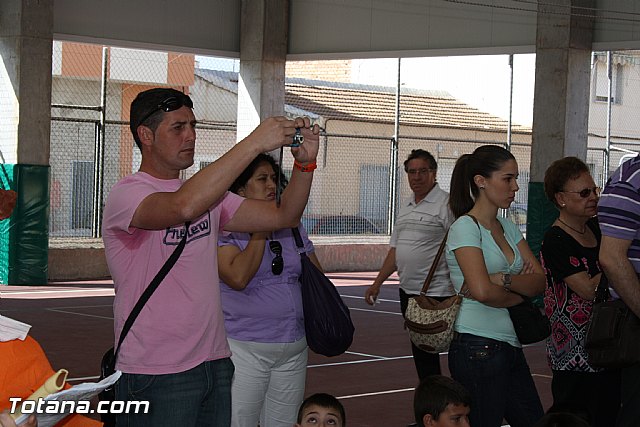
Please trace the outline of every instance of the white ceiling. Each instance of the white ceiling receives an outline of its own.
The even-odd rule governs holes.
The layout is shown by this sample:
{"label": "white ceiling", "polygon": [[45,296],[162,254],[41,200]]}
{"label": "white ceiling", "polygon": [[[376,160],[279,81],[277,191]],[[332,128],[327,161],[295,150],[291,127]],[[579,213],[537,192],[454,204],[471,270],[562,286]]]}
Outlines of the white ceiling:
{"label": "white ceiling", "polygon": [[[431,56],[447,55],[534,52],[535,48],[538,1],[534,0],[290,0],[289,59],[314,59]],[[241,0],[54,0],[54,33],[56,39],[98,43],[127,47],[139,47],[233,57],[239,57]],[[594,34],[593,49],[640,49],[640,0],[596,0],[597,17]],[[567,0],[543,0],[556,5]],[[567,14],[568,9],[547,16]],[[573,0],[573,4],[590,2],[586,0]],[[573,9],[574,16],[585,11]]]}

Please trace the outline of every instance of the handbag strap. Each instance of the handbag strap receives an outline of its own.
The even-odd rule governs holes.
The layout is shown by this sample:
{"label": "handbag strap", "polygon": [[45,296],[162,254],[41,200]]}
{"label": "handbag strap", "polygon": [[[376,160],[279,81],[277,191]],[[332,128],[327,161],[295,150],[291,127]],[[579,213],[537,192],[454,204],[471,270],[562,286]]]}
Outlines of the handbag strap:
{"label": "handbag strap", "polygon": [[[525,301],[531,298],[531,297],[516,291],[512,289],[509,289],[509,292],[513,293],[521,297]],[[476,224],[480,233],[480,238],[482,242],[482,233],[478,220],[472,215],[468,213],[466,215],[472,218],[473,220]]]}
{"label": "handbag strap", "polygon": [[130,329],[146,303],[162,281],[173,267],[180,256],[186,244],[188,234],[188,230],[191,222],[187,221],[185,224],[185,232],[177,247],[166,261],[139,298],[136,304],[125,322],[119,338],[117,346],[114,352],[114,363],[117,358],[121,345]]}
{"label": "handbag strap", "polygon": [[422,289],[420,293],[421,295],[425,295],[429,287],[436,270],[438,264],[444,251],[448,234],[448,229],[441,242],[430,269],[423,285]]}
{"label": "handbag strap", "polygon": [[291,228],[296,244],[296,246],[300,249],[302,249],[302,252],[300,252],[300,255],[307,254],[304,250],[304,245],[298,228],[296,226],[295,228]]}
{"label": "handbag strap", "polygon": [[607,302],[610,298],[610,293],[608,283],[608,279],[602,270],[600,280],[595,292],[595,297],[593,302],[596,303]]}

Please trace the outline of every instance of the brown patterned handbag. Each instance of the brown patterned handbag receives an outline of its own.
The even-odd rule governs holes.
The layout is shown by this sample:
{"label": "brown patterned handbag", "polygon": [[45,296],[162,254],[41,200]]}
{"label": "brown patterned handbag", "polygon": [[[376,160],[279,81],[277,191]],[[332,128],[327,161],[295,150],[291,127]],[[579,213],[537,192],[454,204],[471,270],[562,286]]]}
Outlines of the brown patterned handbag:
{"label": "brown patterned handbag", "polygon": [[411,341],[421,350],[431,353],[439,353],[447,350],[453,338],[454,331],[453,327],[462,301],[462,295],[454,295],[441,302],[426,295],[427,291],[445,247],[448,232],[443,239],[419,295],[409,298],[407,309],[405,313],[405,327],[408,329]]}

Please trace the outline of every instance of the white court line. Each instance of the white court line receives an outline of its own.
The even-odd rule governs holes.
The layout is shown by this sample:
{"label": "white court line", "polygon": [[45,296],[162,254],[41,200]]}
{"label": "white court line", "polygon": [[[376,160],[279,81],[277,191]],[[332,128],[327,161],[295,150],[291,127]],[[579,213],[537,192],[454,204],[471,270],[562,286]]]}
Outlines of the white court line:
{"label": "white court line", "polygon": [[531,373],[532,377],[539,377],[543,378],[552,379],[552,377],[551,375],[539,374]]}
{"label": "white court line", "polygon": [[113,307],[113,304],[106,304],[102,305],[79,305],[69,306],[51,307],[46,309],[66,309],[87,308],[98,308],[109,307]]}
{"label": "white court line", "polygon": [[382,359],[372,359],[352,361],[330,363],[314,365],[308,365],[307,368],[312,368],[327,367],[336,366],[365,363],[380,362],[397,360],[408,359],[414,356],[400,356],[398,357],[390,357]]}
{"label": "white court line", "polygon": [[4,291],[0,292],[0,295],[7,295],[5,296],[14,295],[27,295],[40,294],[63,293],[70,293],[93,292],[100,292],[111,291],[115,293],[112,288],[101,288],[97,289],[78,289],[56,290],[43,290],[21,291]]}
{"label": "white court line", "polygon": [[368,357],[376,359],[387,359],[387,357],[383,356],[374,355],[362,353],[346,351],[345,353],[348,354],[352,355]]}
{"label": "white court line", "polygon": [[[339,295],[343,298],[361,299],[365,299],[364,298],[363,296],[341,295],[343,294]],[[386,302],[397,303],[401,302],[399,300],[385,299],[377,299],[377,301],[382,302]]]}
{"label": "white court line", "polygon": [[382,310],[370,309],[365,309],[359,308],[349,307],[349,310],[358,311],[368,312],[386,314],[399,315],[401,316],[402,314],[398,312],[391,312]]}
{"label": "white court line", "polygon": [[399,393],[408,392],[412,392],[416,389],[414,388],[407,388],[403,389],[389,390],[384,391],[368,393],[358,394],[353,395],[341,396],[337,397],[337,399],[346,399],[362,397],[376,396],[379,395]]}
{"label": "white court line", "polygon": [[64,310],[60,310],[52,308],[49,308],[45,310],[56,312],[76,315],[88,317],[98,318],[102,319],[113,320],[113,317],[100,316],[96,315],[81,313],[73,312]]}
{"label": "white court line", "polygon": [[[378,358],[373,359],[362,360],[345,362],[340,362],[323,364],[315,365],[307,365],[307,369],[313,368],[324,367],[337,366],[344,365],[365,363],[376,362],[388,361],[408,359],[414,356],[385,357],[379,356],[369,356]],[[92,376],[94,377],[73,378],[66,380],[71,382],[73,381],[77,381],[93,379],[98,379],[100,376]],[[358,355],[359,353],[346,352],[352,354]]]}

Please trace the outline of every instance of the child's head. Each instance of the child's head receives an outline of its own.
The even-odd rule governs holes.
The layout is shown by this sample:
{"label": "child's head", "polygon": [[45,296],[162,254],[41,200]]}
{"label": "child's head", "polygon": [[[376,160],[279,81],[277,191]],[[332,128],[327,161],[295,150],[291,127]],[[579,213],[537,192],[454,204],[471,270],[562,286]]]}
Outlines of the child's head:
{"label": "child's head", "polygon": [[415,419],[419,427],[431,427],[468,426],[468,417],[470,410],[471,397],[467,390],[460,384],[452,379],[441,375],[433,375],[427,377],[421,381],[414,394],[414,409]]}
{"label": "child's head", "polygon": [[591,426],[590,417],[588,413],[584,409],[576,407],[572,405],[553,405],[547,412],[535,425],[535,427],[587,427]]}
{"label": "child's head", "polygon": [[306,398],[301,405],[298,414],[296,427],[304,427],[308,426],[321,427],[329,426],[342,427],[346,427],[346,419],[344,407],[334,396],[324,393],[316,393]]}

